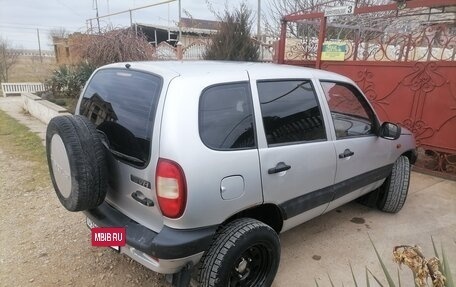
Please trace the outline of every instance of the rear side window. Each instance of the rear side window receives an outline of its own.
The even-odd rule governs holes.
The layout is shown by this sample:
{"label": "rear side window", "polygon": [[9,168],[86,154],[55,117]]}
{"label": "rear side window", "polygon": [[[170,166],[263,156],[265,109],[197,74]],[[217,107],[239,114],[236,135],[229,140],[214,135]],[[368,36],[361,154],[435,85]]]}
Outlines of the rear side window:
{"label": "rear side window", "polygon": [[259,96],[264,127],[268,145],[283,144],[319,140],[326,140],[326,134],[323,119],[314,88],[310,80],[282,80],[280,81],[262,81],[257,84]]}
{"label": "rear side window", "polygon": [[120,69],[109,69],[99,71],[94,75],[85,92],[81,101],[80,114],[89,118],[105,136],[105,140],[113,154],[119,158],[137,166],[143,166],[149,161],[152,131],[155,112],[162,84],[161,78],[151,74],[135,71]]}
{"label": "rear side window", "polygon": [[233,83],[213,86],[204,90],[200,98],[199,111],[199,126],[201,139],[208,147],[218,150],[226,150],[255,148],[254,126],[253,121],[252,106],[249,85],[248,83]]}

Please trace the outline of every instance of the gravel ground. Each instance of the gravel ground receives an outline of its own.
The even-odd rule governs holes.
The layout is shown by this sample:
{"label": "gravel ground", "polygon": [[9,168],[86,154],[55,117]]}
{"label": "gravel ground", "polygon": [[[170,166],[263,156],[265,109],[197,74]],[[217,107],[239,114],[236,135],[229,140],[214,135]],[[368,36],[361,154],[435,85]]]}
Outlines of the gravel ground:
{"label": "gravel ground", "polygon": [[85,218],[82,213],[70,213],[61,206],[50,184],[44,188],[27,188],[34,179],[31,164],[3,151],[0,146],[0,286],[169,286],[165,281],[164,276],[153,272],[124,256],[120,256],[110,249],[91,247],[89,230],[85,225]]}

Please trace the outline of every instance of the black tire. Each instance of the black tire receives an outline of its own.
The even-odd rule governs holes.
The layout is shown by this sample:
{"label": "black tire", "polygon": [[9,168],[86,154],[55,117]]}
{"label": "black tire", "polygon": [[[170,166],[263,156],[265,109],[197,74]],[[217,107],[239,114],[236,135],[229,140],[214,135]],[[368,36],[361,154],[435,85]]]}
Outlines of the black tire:
{"label": "black tire", "polygon": [[390,213],[395,213],[399,212],[402,208],[406,200],[408,192],[409,186],[410,176],[410,172],[411,172],[409,159],[405,156],[400,156],[396,161],[393,166],[391,173],[388,177],[384,183],[380,188],[379,193],[379,197],[377,202],[377,206],[379,210]]}
{"label": "black tire", "polygon": [[271,285],[276,275],[280,259],[280,242],[277,233],[271,227],[257,220],[248,218],[243,218],[231,222],[219,230],[210,248],[204,255],[201,261],[201,265],[198,276],[198,280],[201,286],[205,287],[248,286],[259,286],[266,287]]}
{"label": "black tire", "polygon": [[[81,116],[60,116],[52,119],[47,127],[46,140],[46,145],[47,157],[51,180],[57,195],[60,201],[65,208],[70,211],[81,211],[95,208],[103,202],[107,191],[107,168],[105,152],[104,148],[93,124],[88,120]],[[58,161],[63,164],[59,165]]]}

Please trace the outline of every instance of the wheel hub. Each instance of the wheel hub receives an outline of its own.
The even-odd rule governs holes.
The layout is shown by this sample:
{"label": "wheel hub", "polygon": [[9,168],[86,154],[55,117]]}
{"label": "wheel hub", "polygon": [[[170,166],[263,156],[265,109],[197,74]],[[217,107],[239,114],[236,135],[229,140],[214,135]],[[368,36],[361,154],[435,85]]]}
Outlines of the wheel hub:
{"label": "wheel hub", "polygon": [[237,267],[236,268],[237,272],[241,273],[241,274],[245,272],[247,268],[248,264],[248,261],[243,257],[242,257]]}

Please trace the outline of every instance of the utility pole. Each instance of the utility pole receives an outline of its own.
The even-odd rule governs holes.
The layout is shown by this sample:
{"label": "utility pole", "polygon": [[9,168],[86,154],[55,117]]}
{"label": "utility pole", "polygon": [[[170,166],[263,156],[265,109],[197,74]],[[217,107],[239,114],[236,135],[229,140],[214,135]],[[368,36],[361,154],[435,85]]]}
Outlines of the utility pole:
{"label": "utility pole", "polygon": [[263,60],[264,59],[262,42],[261,35],[261,0],[258,0],[258,4],[257,21],[257,40],[259,41],[260,53],[261,60]]}
{"label": "utility pole", "polygon": [[94,0],[95,2],[96,16],[98,28],[98,33],[101,34],[101,31],[99,17],[98,4],[98,0]]}
{"label": "utility pole", "polygon": [[[107,14],[110,14],[110,9],[109,0],[106,0],[107,10]],[[111,24],[110,18],[109,16],[108,20],[110,23]]]}
{"label": "utility pole", "polygon": [[39,30],[37,27],[37,34],[38,44],[39,50],[40,62],[42,62],[42,54],[41,50],[40,37]]}
{"label": "utility pole", "polygon": [[257,21],[257,36],[258,40],[260,40],[261,30],[261,0],[258,0],[258,4]]}
{"label": "utility pole", "polygon": [[134,26],[133,25],[132,12],[131,8],[129,11],[130,23],[130,27]]}
{"label": "utility pole", "polygon": [[179,36],[178,41],[181,41],[182,32],[181,25],[181,0],[178,0],[178,11],[179,9],[178,14],[179,20],[178,24],[179,32]]}

